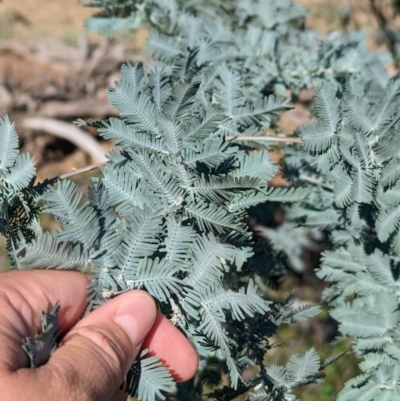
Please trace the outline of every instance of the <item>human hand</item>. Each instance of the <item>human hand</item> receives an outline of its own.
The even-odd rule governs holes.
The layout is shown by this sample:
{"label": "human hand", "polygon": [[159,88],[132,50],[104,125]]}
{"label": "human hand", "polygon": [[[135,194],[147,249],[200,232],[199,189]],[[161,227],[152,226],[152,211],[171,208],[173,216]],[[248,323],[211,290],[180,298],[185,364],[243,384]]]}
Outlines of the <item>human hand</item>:
{"label": "human hand", "polygon": [[[59,401],[120,401],[127,399],[127,394],[119,389],[125,375],[134,361],[141,348],[149,348],[150,353],[157,355],[169,369],[175,380],[182,381],[190,379],[196,372],[198,365],[198,357],[187,339],[158,311],[152,298],[144,291],[135,290],[123,294],[111,300],[78,322],[86,307],[86,286],[88,282],[87,276],[78,272],[66,271],[32,270],[0,273],[0,401]],[[29,360],[22,348],[22,340],[39,332],[41,327],[40,312],[48,309],[49,304],[54,305],[56,301],[60,302],[59,322],[63,337],[60,345],[45,365],[34,369],[29,369]]]}

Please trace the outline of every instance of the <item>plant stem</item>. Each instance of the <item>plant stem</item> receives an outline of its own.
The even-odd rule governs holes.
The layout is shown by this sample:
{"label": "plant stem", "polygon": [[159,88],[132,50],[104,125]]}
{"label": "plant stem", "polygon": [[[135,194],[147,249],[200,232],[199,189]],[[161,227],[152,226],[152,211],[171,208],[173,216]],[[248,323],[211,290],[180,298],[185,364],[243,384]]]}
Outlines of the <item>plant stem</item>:
{"label": "plant stem", "polygon": [[229,136],[225,137],[227,141],[248,141],[246,140],[263,141],[281,142],[290,143],[302,143],[301,138],[297,137],[288,137],[268,136]]}
{"label": "plant stem", "polygon": [[103,163],[96,164],[87,166],[83,168],[72,171],[74,172],[62,174],[59,178],[62,179],[68,178],[72,176],[73,176],[86,172],[99,168],[99,167],[107,164],[107,162],[103,162]]}
{"label": "plant stem", "polygon": [[[250,140],[261,141],[281,142],[290,143],[302,143],[301,138],[297,137],[288,137],[266,136],[227,136],[225,139],[228,141],[246,141]],[[75,170],[72,172],[63,174],[58,178],[63,179],[67,178],[86,172],[91,171],[98,168],[103,165],[107,165],[107,161],[99,164],[90,165],[80,169]]]}
{"label": "plant stem", "polygon": [[[228,141],[246,141],[250,140],[263,141],[281,142],[290,143],[302,143],[301,138],[297,137],[288,137],[266,136],[227,136],[225,139]],[[58,178],[63,179],[67,178],[86,172],[91,171],[98,168],[103,165],[107,165],[107,161],[99,164],[90,165],[80,169],[75,170],[72,172],[63,174]]]}

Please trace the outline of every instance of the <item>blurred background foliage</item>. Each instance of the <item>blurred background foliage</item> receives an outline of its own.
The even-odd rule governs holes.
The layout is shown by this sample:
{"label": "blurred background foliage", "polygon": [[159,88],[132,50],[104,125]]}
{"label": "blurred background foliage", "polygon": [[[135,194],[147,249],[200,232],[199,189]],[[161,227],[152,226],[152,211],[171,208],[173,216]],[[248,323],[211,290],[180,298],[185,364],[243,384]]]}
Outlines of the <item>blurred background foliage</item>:
{"label": "blurred background foliage", "polygon": [[[119,75],[119,67],[126,60],[134,61],[147,59],[143,47],[148,34],[145,29],[110,40],[85,32],[84,20],[97,11],[92,8],[85,8],[77,0],[3,0],[0,4],[0,115],[8,113],[15,122],[21,137],[21,150],[31,152],[37,161],[39,179],[67,173],[95,162],[85,149],[67,141],[59,135],[49,135],[44,126],[38,128],[28,124],[30,117],[43,117],[56,121],[71,122],[78,117],[98,119],[115,114],[105,98],[105,90]],[[308,10],[307,26],[318,31],[322,35],[332,30],[342,31],[364,29],[368,30],[369,46],[374,50],[387,50],[392,54],[394,62],[389,68],[393,74],[400,64],[400,0],[296,0],[296,4],[303,4]],[[291,354],[302,352],[314,346],[323,359],[350,348],[348,340],[332,342],[336,334],[336,324],[325,309],[317,318],[300,324],[280,328],[275,341],[287,344],[286,348],[277,348],[268,353],[268,363],[285,364]],[[302,254],[296,255],[296,250],[288,253],[292,260],[282,260],[288,267],[285,277],[279,277],[279,288],[272,289],[258,282],[267,297],[275,301],[282,301],[288,292],[295,287],[297,302],[318,302],[325,284],[315,276],[314,269],[318,264],[320,252],[326,248],[323,238],[304,238],[308,245]],[[301,400],[314,401],[330,401],[335,399],[344,382],[358,374],[358,361],[350,353],[326,369],[327,376],[323,383],[300,388],[296,394]],[[283,220],[281,209],[272,205],[251,210],[253,227],[268,236],[268,227],[278,226]],[[312,101],[312,90],[304,90],[300,95],[295,108],[282,123],[285,130],[290,131],[308,122],[309,116],[308,110]],[[0,269],[8,267],[3,243],[0,237]],[[84,185],[88,174],[73,177],[79,185]],[[268,264],[268,250],[258,258],[260,264]],[[295,259],[299,257],[306,267],[304,270],[296,269]],[[105,153],[110,148],[106,142],[99,142]],[[302,235],[301,230],[293,230],[294,235]],[[278,177],[273,185],[278,185],[282,177]],[[45,226],[51,223],[43,218],[42,222]]]}

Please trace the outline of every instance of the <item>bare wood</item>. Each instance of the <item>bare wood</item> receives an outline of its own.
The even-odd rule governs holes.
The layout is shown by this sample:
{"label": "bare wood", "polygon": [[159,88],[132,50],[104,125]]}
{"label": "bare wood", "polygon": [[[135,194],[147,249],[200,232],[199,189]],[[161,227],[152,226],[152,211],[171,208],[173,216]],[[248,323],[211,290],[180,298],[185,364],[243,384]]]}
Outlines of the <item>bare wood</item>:
{"label": "bare wood", "polygon": [[377,4],[376,0],[369,0],[370,8],[372,14],[376,19],[380,28],[384,34],[386,40],[390,51],[393,56],[395,65],[398,67],[399,62],[396,57],[397,51],[396,45],[397,41],[396,35],[390,27],[390,17],[385,14],[384,11],[385,7],[380,4]]}
{"label": "bare wood", "polygon": [[72,124],[45,117],[33,117],[24,119],[22,123],[24,128],[39,131],[43,131],[52,135],[69,141],[75,145],[90,156],[95,163],[102,163],[106,161],[105,152],[101,146],[92,136],[82,129],[79,128]]}
{"label": "bare wood", "polygon": [[69,102],[57,101],[50,101],[43,104],[39,111],[43,115],[55,118],[73,118],[77,116],[84,117],[90,117],[97,116],[101,117],[108,116],[117,116],[118,114],[116,109],[106,101],[99,99],[83,99]]}
{"label": "bare wood", "polygon": [[369,1],[371,10],[375,16],[378,21],[379,27],[384,30],[386,29],[388,24],[388,20],[386,16],[383,12],[382,8],[376,3],[376,0],[371,0]]}
{"label": "bare wood", "polygon": [[301,138],[297,137],[289,137],[267,136],[228,136],[227,135],[226,140],[231,141],[267,141],[276,142],[295,143],[302,143]]}

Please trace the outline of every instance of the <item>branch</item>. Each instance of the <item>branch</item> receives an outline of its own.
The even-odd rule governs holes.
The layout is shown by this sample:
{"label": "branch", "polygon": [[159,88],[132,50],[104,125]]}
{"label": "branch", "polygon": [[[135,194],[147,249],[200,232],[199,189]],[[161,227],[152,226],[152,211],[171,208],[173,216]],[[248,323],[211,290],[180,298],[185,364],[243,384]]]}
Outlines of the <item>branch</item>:
{"label": "branch", "polygon": [[378,23],[379,27],[382,31],[385,36],[389,49],[392,55],[397,66],[398,66],[399,61],[397,57],[397,52],[396,45],[397,39],[395,33],[389,28],[390,19],[391,18],[387,17],[383,11],[383,7],[378,6],[376,0],[369,0],[370,8],[372,13],[375,17]]}
{"label": "branch", "polygon": [[86,153],[97,163],[102,163],[106,161],[105,152],[99,143],[88,133],[72,124],[45,117],[34,117],[25,119],[22,124],[24,128],[39,131],[43,131],[52,135],[69,141]]}
{"label": "branch", "polygon": [[378,22],[379,26],[382,30],[386,30],[386,28],[388,24],[388,20],[383,11],[377,4],[375,0],[370,0],[369,3],[370,3],[370,7],[372,12],[375,16]]}
{"label": "branch", "polygon": [[102,166],[107,164],[107,162],[103,162],[98,164],[90,165],[80,169],[76,169],[72,172],[63,174],[59,176],[59,179],[63,179],[71,177],[82,173],[94,170]]}
{"label": "branch", "polygon": [[98,117],[111,116],[118,116],[117,110],[112,106],[99,99],[89,99],[82,99],[74,101],[64,102],[66,101],[48,101],[40,108],[39,112],[44,116],[49,117],[67,119],[72,119],[78,116],[82,118],[87,117],[100,116]]}
{"label": "branch", "polygon": [[226,140],[231,141],[267,141],[276,142],[295,143],[302,143],[301,138],[297,137],[289,137],[267,136],[228,136],[227,135]]}

